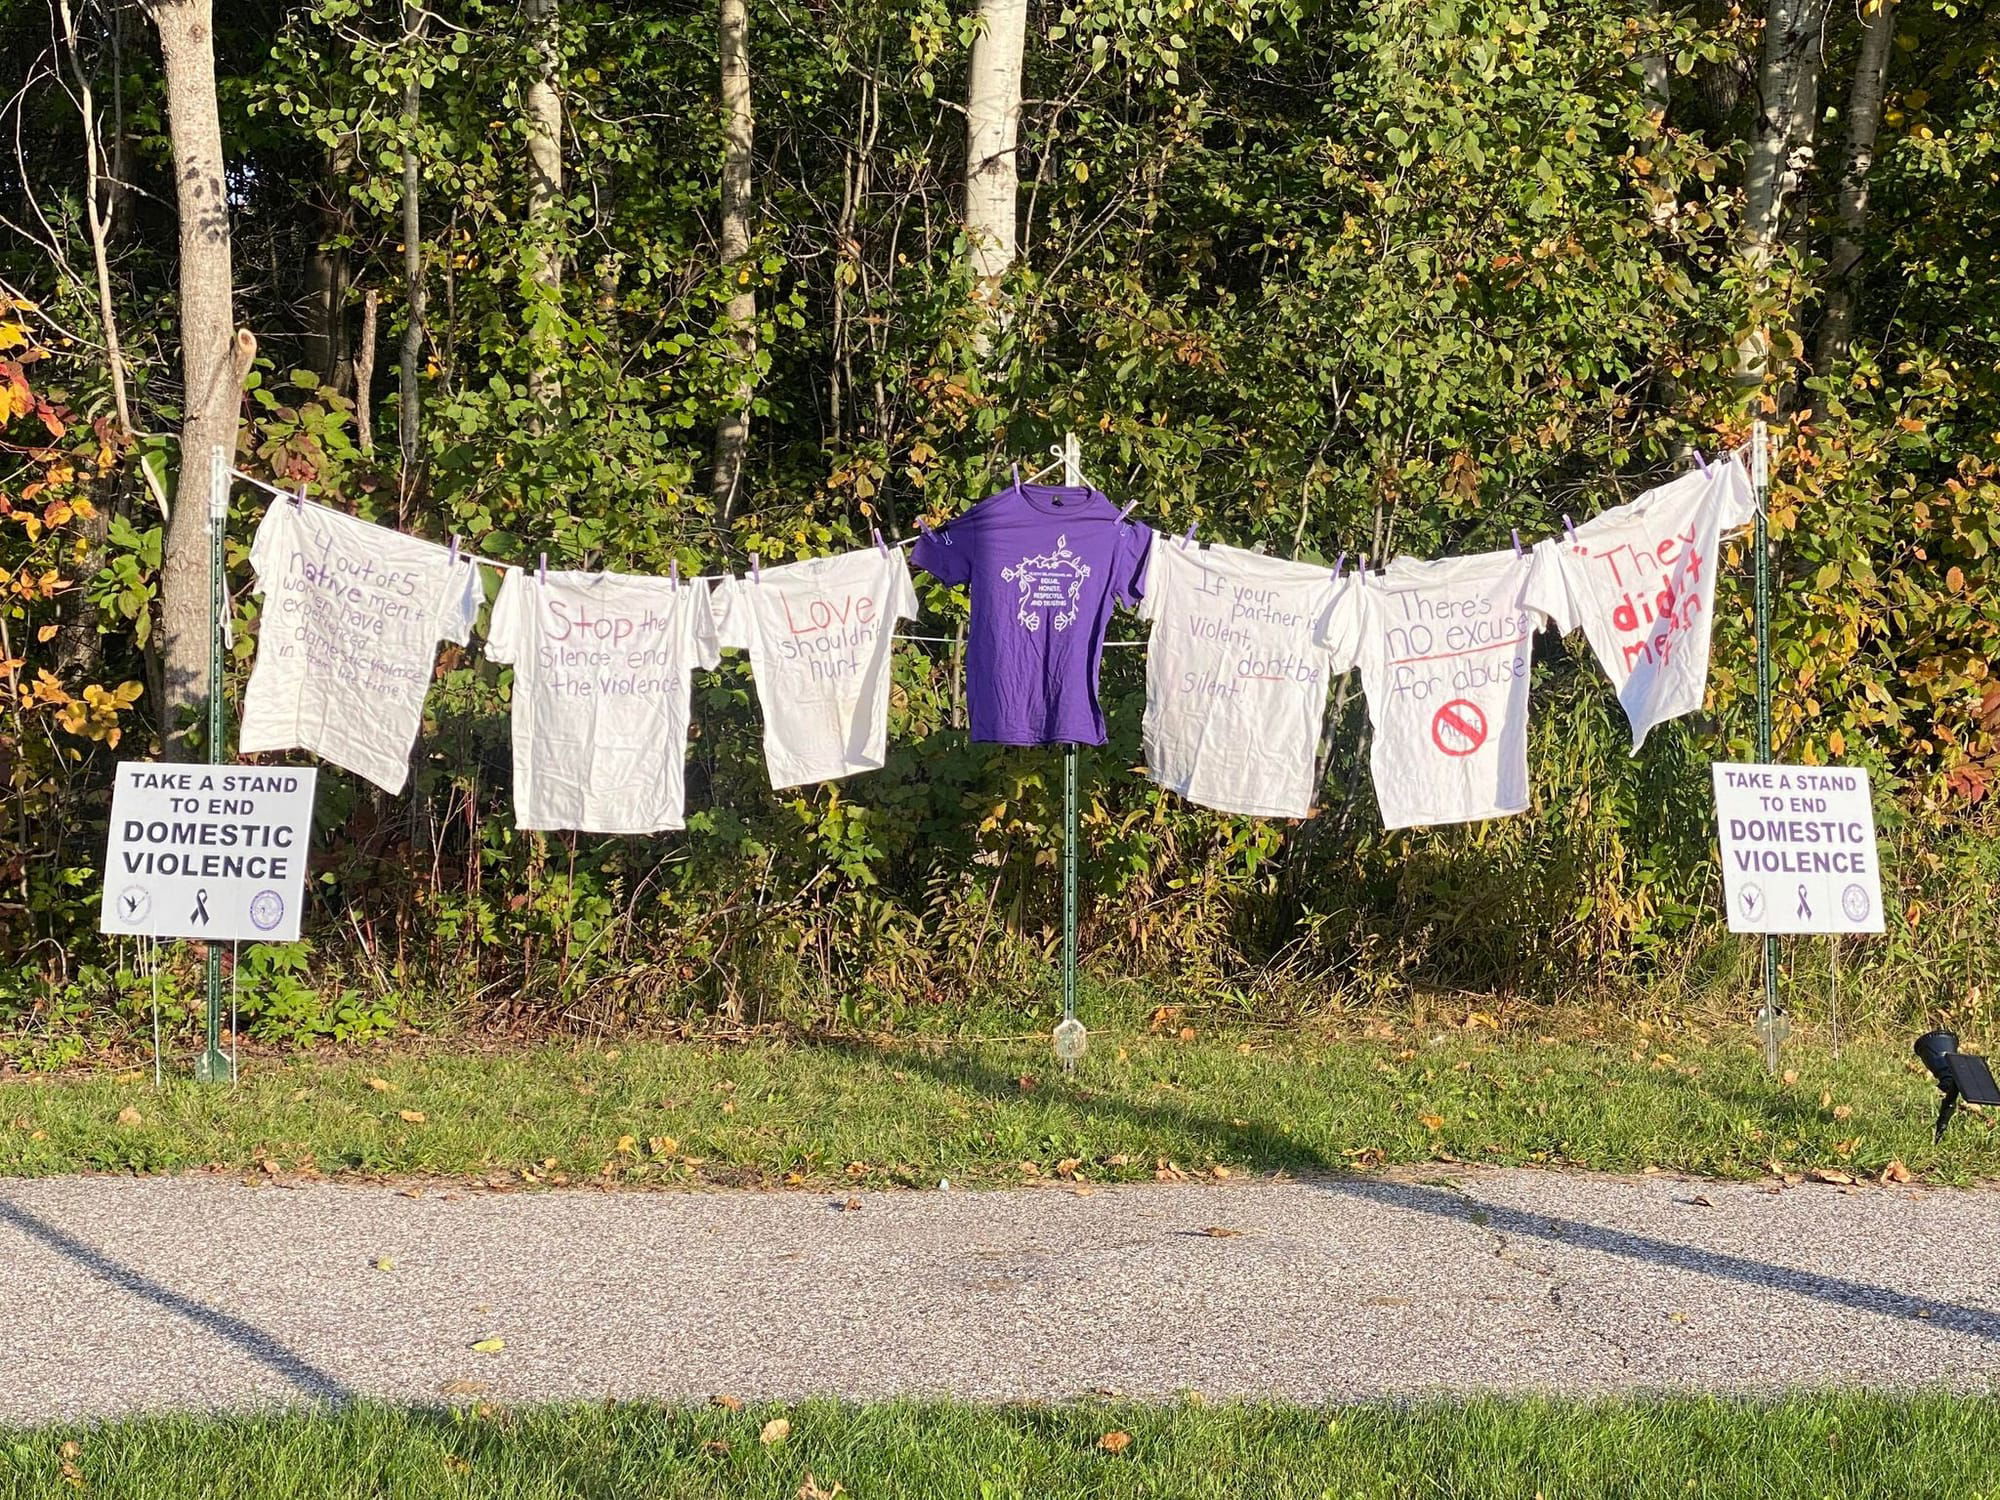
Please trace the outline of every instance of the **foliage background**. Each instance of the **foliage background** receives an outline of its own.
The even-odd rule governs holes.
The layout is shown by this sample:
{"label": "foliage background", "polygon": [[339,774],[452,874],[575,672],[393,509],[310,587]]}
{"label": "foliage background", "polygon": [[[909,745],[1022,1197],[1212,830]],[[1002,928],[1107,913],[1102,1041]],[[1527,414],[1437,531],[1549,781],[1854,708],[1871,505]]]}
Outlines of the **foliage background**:
{"label": "foliage background", "polygon": [[[240,465],[390,525],[506,559],[683,574],[843,549],[962,508],[1073,429],[1095,482],[1164,529],[1313,557],[1491,550],[1618,502],[1771,417],[1781,442],[1774,496],[1778,757],[1863,764],[1876,775],[1894,899],[1889,937],[1848,947],[1841,981],[1876,1018],[1992,1019],[2000,689],[1992,684],[2000,534],[2000,22],[1937,0],[1903,6],[1866,237],[1866,289],[1850,353],[1812,361],[1854,17],[1829,25],[1820,162],[1804,165],[1785,256],[1761,279],[1734,249],[1759,26],[1735,7],[1618,0],[1088,0],[1032,6],[1021,157],[1023,246],[1008,323],[982,356],[957,217],[969,21],[937,0],[758,0],[752,7],[760,328],[747,496],[725,520],[707,498],[707,447],[735,386],[715,231],[720,148],[713,13],[683,4],[563,6],[566,281],[553,297],[527,274],[521,92],[535,61],[511,4],[440,0],[422,44],[405,45],[387,0],[221,6],[216,41],[235,220],[239,319],[260,336]],[[245,949],[236,977],[247,1033],[275,1042],[431,1029],[703,1020],[1019,1029],[1047,1024],[1059,916],[1057,759],[966,743],[955,646],[899,646],[885,771],[789,794],[767,788],[753,685],[740,655],[697,681],[687,834],[645,839],[523,836],[510,825],[507,670],[446,647],[405,797],[324,773],[305,944]],[[1538,648],[1530,815],[1472,827],[1384,834],[1366,777],[1366,714],[1353,682],[1336,692],[1321,814],[1299,826],[1203,813],[1136,776],[1143,652],[1107,654],[1108,747],[1087,757],[1085,958],[1118,1006],[1161,995],[1277,1023],[1462,990],[1540,1004],[1581,997],[1664,1010],[1745,1002],[1752,950],[1719,930],[1705,762],[1749,755],[1755,673],[1742,547],[1724,571],[1710,710],[1625,755],[1622,717],[1580,637]],[[85,48],[124,168],[110,252],[138,431],[115,429],[84,221],[80,125],[38,4],[0,18],[0,49],[20,67],[20,152],[0,169],[0,623],[0,1059],[47,1067],[117,1043],[143,1018],[152,987],[93,927],[111,764],[158,744],[152,643],[162,520],[148,480],[178,464],[172,190],[156,49],[133,8],[102,5]],[[429,287],[418,467],[399,472],[394,365],[405,309],[398,193],[408,152],[421,163]],[[244,555],[264,498],[239,485],[231,518],[234,702],[253,658],[257,613]],[[351,353],[365,289],[382,307],[372,454],[360,446]],[[559,346],[560,407],[544,421],[526,391],[531,347]],[[1746,390],[1733,354],[1753,327],[1776,330],[1779,367]],[[192,1014],[192,955],[163,955],[172,1019]],[[923,634],[955,635],[964,598],[928,589]],[[1791,949],[1803,995],[1823,988],[1824,944]],[[339,268],[331,321],[313,311],[329,263]],[[415,130],[398,108],[413,73],[425,98]],[[1646,59],[1667,60],[1666,98],[1648,90]]]}

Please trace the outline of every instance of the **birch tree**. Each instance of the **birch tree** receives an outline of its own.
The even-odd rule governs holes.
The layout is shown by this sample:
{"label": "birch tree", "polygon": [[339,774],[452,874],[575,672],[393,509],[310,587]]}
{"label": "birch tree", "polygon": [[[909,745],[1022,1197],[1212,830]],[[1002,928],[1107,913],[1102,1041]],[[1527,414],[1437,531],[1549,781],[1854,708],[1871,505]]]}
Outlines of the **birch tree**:
{"label": "birch tree", "polygon": [[[421,165],[416,132],[421,117],[422,93],[420,70],[413,66],[403,89],[402,116],[404,139],[402,159],[401,210],[406,301],[406,321],[400,348],[398,431],[400,466],[399,497],[406,508],[415,484],[420,417],[419,368],[426,312],[426,290],[421,239]],[[403,0],[401,15],[405,51],[412,54],[423,33],[425,17],[413,0]]]}
{"label": "birch tree", "polygon": [[979,0],[979,28],[970,51],[967,102],[967,162],[964,217],[976,295],[987,309],[989,324],[1004,314],[997,304],[1001,280],[1013,264],[1017,254],[1018,146],[1027,0]]}
{"label": "birch tree", "polygon": [[1861,17],[1865,32],[1851,85],[1846,115],[1846,156],[1837,199],[1838,226],[1829,258],[1827,300],[1818,343],[1816,365],[1823,373],[1847,353],[1862,277],[1862,252],[1860,239],[1867,220],[1869,183],[1895,28],[1896,0],[1874,0],[1873,14]]}
{"label": "birch tree", "polygon": [[563,185],[562,143],[563,108],[558,87],[561,57],[559,0],[525,0],[523,15],[538,62],[527,91],[524,110],[527,135],[530,275],[537,289],[538,304],[531,320],[532,358],[529,393],[540,407],[551,408],[560,397],[560,380],[555,368],[558,351],[555,333],[564,265],[560,244],[560,202]]}
{"label": "birch tree", "polygon": [[168,754],[183,757],[190,753],[189,729],[206,705],[211,626],[208,529],[211,491],[211,449],[219,446],[234,458],[243,384],[256,343],[248,331],[235,331],[229,210],[215,82],[211,0],[150,0],[147,9],[160,34],[178,215],[178,308],[184,390],[178,482],[166,537],[161,590],[161,663]]}
{"label": "birch tree", "polygon": [[[1781,246],[1785,204],[1811,161],[1816,119],[1822,41],[1830,0],[1768,0],[1758,82],[1758,107],[1752,125],[1740,243],[1760,293],[1769,287],[1771,268]],[[1739,349],[1739,379],[1751,385],[1770,375],[1770,333],[1760,322]]]}
{"label": "birch tree", "polygon": [[724,114],[724,148],[721,185],[720,247],[722,263],[732,288],[724,310],[731,338],[731,358],[738,376],[728,409],[717,425],[710,488],[718,514],[727,517],[737,497],[749,433],[757,340],[755,292],[750,283],[752,153],[754,133],[745,0],[719,0],[720,91]]}

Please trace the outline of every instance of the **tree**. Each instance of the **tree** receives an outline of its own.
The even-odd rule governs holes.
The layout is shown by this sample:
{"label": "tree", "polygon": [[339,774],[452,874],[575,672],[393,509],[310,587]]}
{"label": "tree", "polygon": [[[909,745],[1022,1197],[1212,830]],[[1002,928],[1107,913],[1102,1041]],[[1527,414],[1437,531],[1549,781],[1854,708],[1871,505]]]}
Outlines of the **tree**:
{"label": "tree", "polygon": [[1861,18],[1865,33],[1854,71],[1846,113],[1847,153],[1837,196],[1838,227],[1829,256],[1827,301],[1817,348],[1817,368],[1823,373],[1846,354],[1862,278],[1862,251],[1860,241],[1867,219],[1869,182],[1895,28],[1896,0],[1874,0],[1874,15]]}
{"label": "tree", "polygon": [[560,398],[560,379],[556,372],[558,341],[553,333],[559,312],[564,259],[560,247],[560,202],[563,184],[563,108],[558,88],[561,58],[559,0],[526,0],[522,14],[537,61],[527,90],[524,111],[527,137],[530,273],[539,301],[532,318],[530,394],[545,411]]}
{"label": "tree", "polygon": [[[421,115],[422,87],[420,70],[413,66],[405,84],[401,111],[403,128],[401,208],[406,305],[406,321],[400,348],[398,435],[401,476],[399,493],[406,508],[414,489],[420,428],[419,368],[426,311],[426,292],[421,237],[421,162],[416,134]],[[424,33],[425,16],[414,0],[403,0],[401,15],[405,52],[412,52]],[[361,391],[358,399],[367,401],[367,392]]]}
{"label": "tree", "polygon": [[967,156],[964,217],[977,298],[988,308],[989,319],[998,316],[999,283],[1014,263],[1017,248],[1018,144],[1027,0],[980,0],[979,29],[970,51],[967,99]]}
{"label": "tree", "polygon": [[720,252],[731,290],[724,310],[732,340],[731,361],[740,368],[730,405],[717,425],[710,488],[718,513],[727,518],[738,493],[749,432],[757,339],[755,298],[749,262],[753,135],[753,118],[745,0],[719,0],[720,87],[724,116],[724,149],[721,188]]}
{"label": "tree", "polygon": [[256,344],[248,330],[235,330],[229,208],[216,93],[211,0],[150,0],[147,10],[160,33],[179,224],[179,313],[184,389],[179,475],[166,537],[161,586],[161,651],[166,743],[170,756],[191,753],[190,729],[207,702],[210,641],[209,513],[211,502],[211,451],[218,446],[234,459],[243,385]]}
{"label": "tree", "polygon": [[[1780,247],[1786,198],[1798,185],[1810,161],[1814,137],[1823,36],[1830,0],[1768,0],[1758,82],[1758,108],[1751,127],[1741,242],[1760,296],[1768,288],[1771,268]],[[1739,354],[1739,374],[1744,383],[1755,384],[1770,377],[1771,334],[1760,316]]]}

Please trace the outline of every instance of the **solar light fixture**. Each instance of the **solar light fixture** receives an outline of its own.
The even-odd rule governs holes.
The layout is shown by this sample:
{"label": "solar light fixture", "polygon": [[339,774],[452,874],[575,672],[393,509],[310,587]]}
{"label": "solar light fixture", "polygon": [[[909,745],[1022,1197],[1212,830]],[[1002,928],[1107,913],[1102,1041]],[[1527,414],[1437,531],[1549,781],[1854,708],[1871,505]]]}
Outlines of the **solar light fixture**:
{"label": "solar light fixture", "polygon": [[1956,1034],[1937,1029],[1920,1036],[1913,1045],[1916,1055],[1936,1080],[1943,1097],[1934,1128],[1934,1141],[1941,1141],[1959,1100],[1978,1105],[2000,1105],[2000,1087],[1984,1057],[1959,1052]]}

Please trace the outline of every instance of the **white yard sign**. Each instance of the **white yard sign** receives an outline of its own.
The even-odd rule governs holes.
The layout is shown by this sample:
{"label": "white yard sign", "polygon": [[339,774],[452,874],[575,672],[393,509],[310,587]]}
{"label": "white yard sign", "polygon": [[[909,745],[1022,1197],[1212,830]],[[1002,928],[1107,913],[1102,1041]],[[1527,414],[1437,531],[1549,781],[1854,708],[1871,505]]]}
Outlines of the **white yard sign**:
{"label": "white yard sign", "polygon": [[99,930],[112,934],[256,941],[297,940],[317,769],[122,763],[117,767]]}
{"label": "white yard sign", "polygon": [[1883,932],[1884,928],[1879,868],[1868,773],[1853,768],[1714,763],[1712,768],[1729,928],[1734,932],[1774,934]]}

